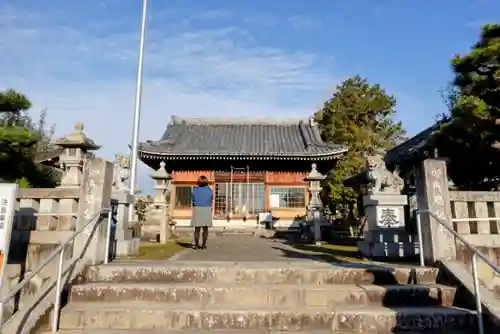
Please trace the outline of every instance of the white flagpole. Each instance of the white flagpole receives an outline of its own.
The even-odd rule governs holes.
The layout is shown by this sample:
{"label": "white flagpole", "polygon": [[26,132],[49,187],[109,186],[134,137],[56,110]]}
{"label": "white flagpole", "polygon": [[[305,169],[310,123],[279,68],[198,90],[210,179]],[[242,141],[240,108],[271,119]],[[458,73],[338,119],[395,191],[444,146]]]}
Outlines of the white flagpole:
{"label": "white flagpole", "polygon": [[138,64],[137,80],[135,101],[134,118],[133,129],[132,148],[131,173],[129,187],[129,193],[134,196],[135,196],[137,174],[138,154],[138,145],[140,121],[140,116],[142,100],[142,88],[143,66],[145,39],[147,23],[148,0],[143,0],[142,19],[139,53]]}

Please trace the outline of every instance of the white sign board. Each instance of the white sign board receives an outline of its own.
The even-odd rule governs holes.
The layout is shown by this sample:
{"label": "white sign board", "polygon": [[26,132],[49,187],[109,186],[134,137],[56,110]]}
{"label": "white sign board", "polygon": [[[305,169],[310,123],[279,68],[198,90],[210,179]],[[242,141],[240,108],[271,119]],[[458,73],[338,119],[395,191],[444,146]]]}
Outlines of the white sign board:
{"label": "white sign board", "polygon": [[377,226],[383,228],[397,228],[403,226],[401,214],[401,209],[398,207],[388,207],[380,206],[376,208],[377,218]]}
{"label": "white sign board", "polygon": [[0,183],[0,250],[1,262],[0,291],[5,281],[4,276],[8,256],[14,217],[16,199],[18,188],[17,184]]}
{"label": "white sign board", "polygon": [[271,194],[270,197],[270,207],[273,208],[279,208],[280,206],[280,195],[278,194]]}

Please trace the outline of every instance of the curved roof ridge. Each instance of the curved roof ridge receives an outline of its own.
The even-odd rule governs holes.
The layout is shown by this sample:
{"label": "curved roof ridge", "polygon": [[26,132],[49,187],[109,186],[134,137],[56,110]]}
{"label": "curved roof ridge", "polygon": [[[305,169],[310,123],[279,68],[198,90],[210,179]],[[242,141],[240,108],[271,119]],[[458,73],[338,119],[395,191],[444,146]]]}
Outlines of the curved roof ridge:
{"label": "curved roof ridge", "polygon": [[299,130],[302,140],[304,144],[305,149],[308,149],[313,143],[311,140],[310,136],[308,136],[307,130],[306,126],[303,121],[300,121],[299,124]]}
{"label": "curved roof ridge", "polygon": [[300,122],[309,122],[309,117],[237,117],[182,117],[173,115],[171,118],[171,124],[183,124],[216,125],[296,125]]}

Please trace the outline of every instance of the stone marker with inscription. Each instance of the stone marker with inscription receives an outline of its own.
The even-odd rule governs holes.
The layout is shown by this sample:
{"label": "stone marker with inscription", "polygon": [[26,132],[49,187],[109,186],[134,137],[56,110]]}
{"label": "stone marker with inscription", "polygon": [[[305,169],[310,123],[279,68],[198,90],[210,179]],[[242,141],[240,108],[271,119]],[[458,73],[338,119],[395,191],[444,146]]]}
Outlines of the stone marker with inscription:
{"label": "stone marker with inscription", "polygon": [[[443,221],[449,228],[453,229],[453,224],[451,220],[451,209],[449,195],[449,188],[445,161],[436,159],[425,159],[416,171],[418,208],[422,210],[428,210],[433,213]],[[426,212],[422,212],[421,219],[424,258],[427,263],[431,264],[437,261],[450,260],[457,259],[455,237],[449,232],[432,216]]]}

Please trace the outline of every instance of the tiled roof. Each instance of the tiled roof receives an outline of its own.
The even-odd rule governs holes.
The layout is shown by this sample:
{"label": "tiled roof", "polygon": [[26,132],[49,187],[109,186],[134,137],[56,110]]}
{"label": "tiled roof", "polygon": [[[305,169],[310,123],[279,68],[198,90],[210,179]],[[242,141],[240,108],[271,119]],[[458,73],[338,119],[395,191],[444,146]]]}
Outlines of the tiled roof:
{"label": "tiled roof", "polygon": [[432,137],[440,128],[444,123],[442,122],[436,122],[431,126],[420,132],[399,145],[393,148],[386,153],[384,159],[386,163],[392,165],[398,165],[401,161],[409,159],[412,157],[421,153],[422,149],[426,148],[429,141]]}
{"label": "tiled roof", "polygon": [[305,157],[335,157],[347,150],[339,145],[330,145],[323,142],[316,124],[306,118],[181,118],[173,116],[162,138],[158,141],[149,141],[141,144],[139,149],[141,157],[166,156],[230,156]]}

